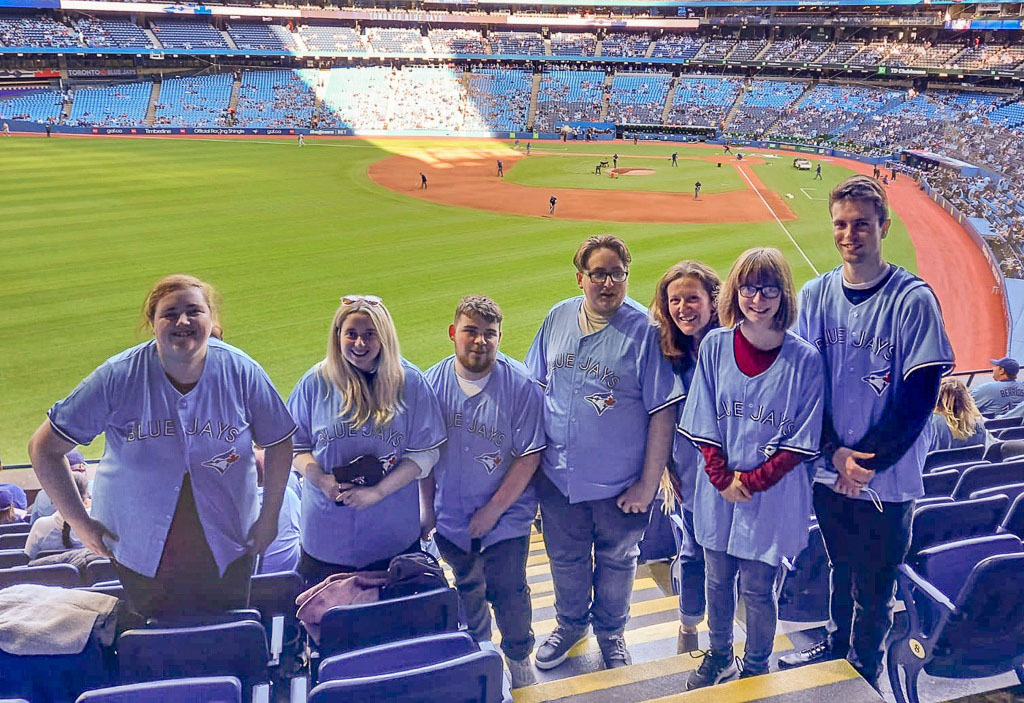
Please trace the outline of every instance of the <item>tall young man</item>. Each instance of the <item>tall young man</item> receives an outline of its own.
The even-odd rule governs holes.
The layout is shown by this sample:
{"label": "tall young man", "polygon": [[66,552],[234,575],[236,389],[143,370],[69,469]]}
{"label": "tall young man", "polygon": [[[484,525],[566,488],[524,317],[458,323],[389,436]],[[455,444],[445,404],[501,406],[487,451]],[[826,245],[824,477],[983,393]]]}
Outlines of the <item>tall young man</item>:
{"label": "tall young man", "polygon": [[922,473],[928,443],[922,432],[934,408],[941,376],[952,368],[954,358],[935,295],[925,281],[882,258],[882,244],[891,224],[886,193],[876,180],[856,174],[833,188],[829,200],[834,240],[844,263],[807,283],[800,295],[798,334],[817,346],[824,359],[826,376],[822,451],[814,475],[813,502],[831,565],[830,621],[828,638],[807,650],[782,657],[783,667],[846,656],[869,682],[877,686],[886,635],[892,625],[892,605],[897,569],[909,549],[911,520],[915,499],[923,496]]}
{"label": "tall young man", "polygon": [[421,481],[421,515],[425,534],[436,525],[438,548],[452,568],[472,636],[479,642],[491,641],[491,620],[487,604],[492,604],[502,637],[501,646],[508,662],[513,689],[536,683],[529,656],[534,644],[530,592],[526,579],[530,529],[537,512],[537,497],[531,485],[544,445],[542,393],[523,364],[498,352],[503,314],[495,302],[484,296],[468,296],[459,303],[449,333],[456,352],[429,369],[424,376],[438,397],[446,422],[449,441],[440,448],[440,456],[431,476]]}
{"label": "tall young man", "polygon": [[631,256],[624,242],[615,236],[599,235],[582,242],[574,257],[577,284],[584,293],[556,304],[545,319],[527,355],[527,366],[544,388],[546,444],[537,481],[545,541],[554,583],[557,626],[535,655],[538,668],[549,669],[561,664],[592,623],[607,668],[629,665],[631,661],[622,635],[627,621],[639,542],[648,523],[648,512],[670,452],[675,414],[674,404],[683,398],[682,389],[660,349],[657,330],[649,324],[647,309],[625,296]]}

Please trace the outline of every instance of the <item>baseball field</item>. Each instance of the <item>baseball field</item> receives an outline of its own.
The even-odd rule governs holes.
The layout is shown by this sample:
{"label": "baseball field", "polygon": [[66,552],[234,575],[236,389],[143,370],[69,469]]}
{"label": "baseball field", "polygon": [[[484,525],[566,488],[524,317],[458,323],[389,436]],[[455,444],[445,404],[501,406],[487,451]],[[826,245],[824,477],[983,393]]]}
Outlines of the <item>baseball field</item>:
{"label": "baseball field", "polygon": [[[222,293],[225,338],[261,361],[284,396],[307,368],[323,356],[331,317],[343,293],[377,293],[395,316],[404,355],[423,368],[452,351],[446,328],[460,296],[480,292],[496,298],[506,314],[502,350],[521,359],[546,311],[554,302],[577,292],[571,261],[575,246],[590,233],[609,232],[623,236],[633,251],[629,295],[648,304],[658,275],[683,257],[703,259],[724,274],[737,255],[750,246],[776,246],[787,255],[798,283],[840,263],[831,238],[826,200],[829,186],[851,173],[852,163],[821,160],[823,181],[792,167],[794,155],[751,150],[740,163],[715,147],[654,144],[533,142],[530,157],[507,141],[308,139],[301,149],[290,139],[6,138],[0,142],[4,166],[0,175],[0,456],[7,464],[27,461],[26,443],[48,407],[109,356],[146,338],[138,312],[149,286],[164,274],[187,271],[212,282]],[[923,211],[911,183],[893,186],[905,196],[885,246],[887,258],[929,277],[919,264],[920,240],[907,223],[933,237],[934,225],[916,220]],[[618,152],[619,173],[594,175],[594,165]],[[968,333],[956,332],[989,343],[999,330]],[[939,257],[963,256],[936,240]],[[559,197],[554,216],[547,214],[550,195]],[[496,177],[497,159],[504,161],[505,179]],[[97,441],[85,454],[98,457],[102,447]],[[677,168],[668,159],[674,149],[680,153]],[[693,195],[695,182],[702,183],[699,201]],[[428,189],[421,189],[420,172],[428,177]]]}

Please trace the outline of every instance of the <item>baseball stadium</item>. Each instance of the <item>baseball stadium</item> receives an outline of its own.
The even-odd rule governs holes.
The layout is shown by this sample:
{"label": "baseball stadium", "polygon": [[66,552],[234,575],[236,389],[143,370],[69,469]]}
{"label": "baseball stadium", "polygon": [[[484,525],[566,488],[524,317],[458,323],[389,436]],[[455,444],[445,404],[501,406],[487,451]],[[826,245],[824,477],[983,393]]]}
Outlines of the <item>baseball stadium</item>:
{"label": "baseball stadium", "polygon": [[[541,703],[806,701],[1002,703],[1024,698],[1024,384],[1016,381],[1024,351],[1024,9],[1020,2],[656,0],[386,0],[175,3],[111,0],[0,0],[0,460],[0,703],[257,702]],[[594,323],[588,305],[614,289],[655,341],[666,272],[683,259],[704,262],[728,291],[732,265],[757,246],[781,251],[798,291],[841,269],[841,294],[906,275],[934,305],[879,320],[875,354],[925,360],[901,374],[886,367],[877,403],[843,387],[841,357],[818,425],[813,454],[883,451],[871,443],[845,446],[840,404],[853,414],[907,426],[884,436],[901,450],[860,485],[877,502],[836,498],[879,513],[842,527],[868,549],[866,573],[878,579],[894,538],[872,525],[904,515],[892,576],[869,587],[837,546],[834,527],[793,503],[802,550],[772,562],[766,589],[775,611],[763,668],[750,655],[765,636],[754,559],[709,547],[671,472],[684,443],[714,499],[740,506],[712,475],[713,454],[684,428],[695,377],[647,407],[652,423],[636,437],[603,436],[608,458],[630,444],[650,463],[659,414],[675,423],[656,495],[631,514],[625,495],[575,502],[552,466],[556,373],[575,363],[545,347],[560,301],[580,296],[577,336]],[[492,534],[537,491],[519,533],[491,544],[473,512],[463,547],[445,521],[458,459],[455,416],[432,374],[453,351],[458,385],[471,402],[458,341],[466,320],[499,329],[499,364],[530,380],[544,413],[508,421],[515,436],[540,427],[532,447],[484,460],[492,506],[537,454]],[[409,446],[385,458],[375,506],[358,503],[374,485],[333,477],[296,409],[309,369],[334,353],[376,394],[388,354],[400,355],[438,409],[435,443],[425,401],[403,390],[395,412],[409,416]],[[211,320],[201,354],[230,350],[252,388],[233,395],[250,440],[193,466],[187,421],[144,420],[165,395],[183,407],[205,389],[176,376],[165,350],[191,336],[156,293],[171,274],[189,274]],[[867,197],[832,190],[852,177],[887,203],[890,221],[877,230],[883,278],[852,281],[836,212]],[[397,522],[430,529],[415,495],[437,507],[436,537],[413,543],[438,559],[434,585],[391,591],[405,548],[361,560],[323,545],[340,540],[377,545]],[[138,595],[173,582],[212,592],[234,577],[222,554],[253,546],[269,549],[243,565],[244,598],[222,608],[146,612]],[[150,393],[144,372],[97,401],[106,370],[150,347],[163,391]],[[626,555],[605,561],[599,505],[609,500],[616,520],[644,520]],[[104,435],[104,411],[137,429],[126,440],[167,438],[133,477],[123,436]],[[751,280],[733,286],[748,326],[750,301],[789,300],[784,280]],[[363,515],[364,532],[339,538],[308,516],[327,499],[330,510]],[[571,561],[589,563],[584,629],[569,627]],[[346,324],[368,320],[377,351],[368,370],[348,354]],[[725,636],[711,579],[713,554],[734,561]],[[583,505],[591,522],[585,556],[566,558],[566,516]],[[294,432],[284,457],[270,421],[252,415],[258,385]],[[631,568],[617,633],[606,628],[609,572]],[[941,409],[946,388],[966,386],[972,439]],[[881,486],[919,449],[914,490],[891,499]],[[357,572],[358,595],[328,590],[309,565]],[[290,479],[266,542],[253,536],[285,473]],[[807,507],[821,513],[813,457],[774,486],[808,475]],[[867,664],[867,590],[884,591],[874,604],[878,662]],[[851,623],[836,625],[841,573],[852,580]],[[484,296],[501,308],[494,315],[464,311],[465,296]],[[119,540],[85,534],[117,513]],[[794,454],[782,445],[759,447],[765,467]],[[936,444],[931,426],[945,416],[957,443]],[[805,317],[791,327],[828,361],[828,342],[805,335]],[[694,548],[699,557],[700,615],[692,620]],[[211,578],[175,576],[171,555]],[[705,295],[716,326],[723,306],[717,286]],[[565,502],[565,515],[547,506],[541,482]],[[532,626],[525,661],[510,640]],[[664,338],[649,352],[670,369]],[[931,365],[934,384],[919,386],[920,367]],[[619,332],[610,315],[589,330]],[[433,451],[434,475],[414,458]],[[228,488],[212,488],[208,474],[229,478]]]}

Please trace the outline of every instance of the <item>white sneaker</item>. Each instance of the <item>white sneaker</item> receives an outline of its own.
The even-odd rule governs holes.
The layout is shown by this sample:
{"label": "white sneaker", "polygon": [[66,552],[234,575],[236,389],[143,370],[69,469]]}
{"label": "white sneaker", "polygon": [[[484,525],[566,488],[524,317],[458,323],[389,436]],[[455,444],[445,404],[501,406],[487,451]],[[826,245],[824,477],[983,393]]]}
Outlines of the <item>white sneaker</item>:
{"label": "white sneaker", "polygon": [[530,659],[529,654],[527,657],[521,660],[515,660],[506,657],[512,688],[516,689],[528,686],[535,685],[537,681],[533,665]]}

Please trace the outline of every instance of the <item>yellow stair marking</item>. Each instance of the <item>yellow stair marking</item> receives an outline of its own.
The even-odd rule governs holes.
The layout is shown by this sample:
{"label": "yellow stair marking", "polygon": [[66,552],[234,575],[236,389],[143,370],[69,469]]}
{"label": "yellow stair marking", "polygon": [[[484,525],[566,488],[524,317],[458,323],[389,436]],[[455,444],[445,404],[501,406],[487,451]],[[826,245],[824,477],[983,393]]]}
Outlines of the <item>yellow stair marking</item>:
{"label": "yellow stair marking", "polygon": [[[858,677],[856,672],[846,659],[841,659],[793,669],[775,672],[768,676],[733,681],[715,686],[652,699],[643,703],[742,703],[746,701],[758,700],[819,687]],[[520,699],[516,695],[515,700],[520,703]]]}
{"label": "yellow stair marking", "polygon": [[[543,683],[515,690],[513,696],[515,703],[539,703],[624,686],[692,670],[699,666],[701,658],[683,654],[615,669],[603,670]],[[780,652],[793,646],[786,635],[777,635],[773,647]],[[738,656],[742,654],[744,642],[734,642],[734,650]],[[633,631],[626,631],[627,645],[634,644]],[[718,691],[722,689],[721,685],[704,691]],[[758,679],[743,680],[744,684]],[[660,703],[670,698],[656,699]],[[719,698],[709,699],[717,702]],[[686,703],[692,699],[686,698]]]}
{"label": "yellow stair marking", "polygon": [[535,555],[528,556],[527,562],[527,566],[540,565],[549,565],[549,558],[545,552],[542,552]]}

